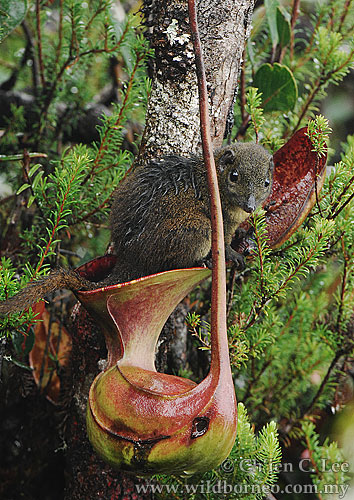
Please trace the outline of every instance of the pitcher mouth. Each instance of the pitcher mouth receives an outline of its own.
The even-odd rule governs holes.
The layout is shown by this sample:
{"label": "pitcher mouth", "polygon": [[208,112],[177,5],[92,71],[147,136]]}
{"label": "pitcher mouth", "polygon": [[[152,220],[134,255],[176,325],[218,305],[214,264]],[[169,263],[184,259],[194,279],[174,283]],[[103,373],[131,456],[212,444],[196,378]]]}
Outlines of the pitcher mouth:
{"label": "pitcher mouth", "polygon": [[[177,273],[185,271],[198,271],[196,270],[204,271],[208,271],[211,277],[211,270],[205,266],[203,267],[197,266],[199,267],[185,268],[177,269],[173,270],[165,271],[138,278],[125,282],[108,285],[91,290],[78,290],[77,292],[80,296],[87,297],[93,294],[97,294],[99,292],[119,289],[127,286],[131,286],[133,283],[137,283],[146,281],[147,279],[164,275],[168,273]],[[81,268],[78,268],[79,273]]]}

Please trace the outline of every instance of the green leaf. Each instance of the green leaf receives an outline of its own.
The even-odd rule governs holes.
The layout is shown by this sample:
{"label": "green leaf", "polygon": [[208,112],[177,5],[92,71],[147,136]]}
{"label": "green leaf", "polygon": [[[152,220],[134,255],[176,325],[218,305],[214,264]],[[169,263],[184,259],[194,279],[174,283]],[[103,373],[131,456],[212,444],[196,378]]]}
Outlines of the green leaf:
{"label": "green leaf", "polygon": [[16,194],[18,195],[25,190],[30,187],[30,184],[26,183],[24,184],[17,190]]}
{"label": "green leaf", "polygon": [[26,364],[19,361],[14,358],[10,357],[6,358],[5,357],[3,358],[10,362],[23,369],[25,369],[29,371],[32,371],[32,368]]}
{"label": "green leaf", "polygon": [[277,10],[279,2],[278,0],[265,0],[264,3],[266,11],[266,15],[268,23],[272,41],[272,46],[275,47],[278,43],[279,39],[278,35],[277,22]]}
{"label": "green leaf", "polygon": [[40,171],[36,176],[34,179],[32,184],[33,190],[35,190],[37,186],[40,181],[40,180],[44,173],[43,171]]}
{"label": "green leaf", "polygon": [[276,13],[276,19],[278,35],[278,42],[281,47],[287,46],[290,42],[291,31],[290,18],[289,14],[278,7]]}
{"label": "green leaf", "polygon": [[289,111],[294,108],[297,98],[297,86],[293,74],[287,66],[276,63],[273,65],[268,63],[261,65],[255,76],[253,84],[262,93],[263,105],[264,111]]}
{"label": "green leaf", "polygon": [[247,42],[247,48],[249,59],[252,65],[253,67],[255,63],[255,56],[251,38],[249,38]]}
{"label": "green leaf", "polygon": [[30,178],[42,165],[38,163],[34,165],[33,165],[29,171],[28,175],[29,175]]}
{"label": "green leaf", "polygon": [[13,345],[16,353],[19,356],[27,355],[32,349],[34,344],[35,338],[34,332],[33,328],[30,328],[28,334],[24,336],[20,331],[16,331],[11,335]]}
{"label": "green leaf", "polygon": [[31,208],[30,207],[33,203],[35,200],[35,196],[33,195],[31,195],[28,200],[27,207],[27,208]]}
{"label": "green leaf", "polygon": [[26,14],[27,8],[27,0],[1,0],[0,9],[0,43],[22,22]]}

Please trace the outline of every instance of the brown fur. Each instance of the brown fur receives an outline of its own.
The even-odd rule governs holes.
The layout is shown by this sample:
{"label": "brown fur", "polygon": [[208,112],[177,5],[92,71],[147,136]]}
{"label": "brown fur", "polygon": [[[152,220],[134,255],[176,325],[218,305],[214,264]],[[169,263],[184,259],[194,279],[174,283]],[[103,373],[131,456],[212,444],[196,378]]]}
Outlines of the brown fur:
{"label": "brown fur", "polygon": [[[115,276],[120,276],[124,266],[125,279],[131,279],[141,276],[175,268],[191,267],[202,262],[209,257],[211,246],[211,224],[209,206],[209,197],[204,163],[198,158],[187,159],[175,156],[165,158],[162,162],[157,161],[146,167],[138,168],[122,182],[116,191],[111,213],[112,238],[118,258]],[[229,259],[235,254],[229,245],[239,224],[245,220],[251,211],[262,203],[270,193],[272,174],[272,164],[271,157],[260,145],[240,143],[218,150],[215,155],[224,222],[225,242]],[[230,182],[230,173],[235,169],[239,170],[237,182]],[[246,206],[253,195],[254,207]],[[269,185],[265,187],[265,178],[269,178]]]}
{"label": "brown fur", "polygon": [[[75,271],[59,269],[55,270],[42,280],[34,282],[12,298],[0,304],[0,315],[21,310],[37,301],[46,294],[61,288],[67,288],[73,290],[93,289],[99,286],[116,283],[175,268],[193,267],[202,263],[210,258],[211,244],[211,225],[209,205],[209,198],[204,162],[199,158],[185,158],[177,156],[169,156],[152,162],[146,166],[137,168],[121,182],[115,193],[111,213],[112,238],[117,256],[117,263],[111,274],[104,282],[92,283],[80,277]],[[246,219],[250,212],[262,203],[270,193],[273,166],[271,156],[259,145],[247,143],[238,143],[218,150],[215,154],[221,200],[223,211],[226,254],[228,259],[239,261],[239,256],[230,246],[233,235],[240,223]]]}

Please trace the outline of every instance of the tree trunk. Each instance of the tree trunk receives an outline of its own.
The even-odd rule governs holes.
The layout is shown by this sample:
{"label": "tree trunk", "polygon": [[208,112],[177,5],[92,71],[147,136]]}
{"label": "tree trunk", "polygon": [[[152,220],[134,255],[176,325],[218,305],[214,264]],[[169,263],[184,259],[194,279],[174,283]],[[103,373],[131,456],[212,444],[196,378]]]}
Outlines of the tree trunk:
{"label": "tree trunk", "polygon": [[[194,55],[188,23],[187,1],[145,0],[143,7],[147,36],[155,53],[152,70],[152,87],[146,119],[146,125],[137,163],[144,164],[152,157],[168,153],[177,153],[187,156],[200,153],[200,132],[198,94],[194,63]],[[95,327],[91,325],[87,314],[81,309],[73,326],[72,395],[68,428],[68,455],[66,500],[77,500],[136,498],[150,498],[150,494],[137,496],[134,485],[142,481],[112,469],[97,458],[88,441],[85,432],[85,410],[89,386],[100,369],[98,365],[104,354],[104,347]],[[215,148],[221,146],[232,113],[243,49],[250,30],[250,21],[253,9],[253,0],[202,0],[198,5],[199,26],[204,53],[207,79],[209,90],[212,140]],[[186,345],[186,330],[179,319],[186,313],[183,307],[178,309],[174,319],[170,320],[169,336],[171,337],[171,325],[178,324],[178,342],[180,355]]]}
{"label": "tree trunk", "polygon": [[[189,31],[187,1],[145,0],[143,9],[147,31],[146,35],[155,51],[153,64],[152,87],[146,119],[146,124],[138,163],[144,163],[151,157],[169,153],[175,153],[187,156],[200,152],[199,109],[197,82],[194,64],[194,55],[191,37]],[[225,133],[232,121],[232,111],[236,94],[238,76],[242,60],[243,49],[250,32],[250,25],[253,8],[253,0],[204,0],[198,2],[198,21],[205,62],[206,76],[208,83],[212,140],[215,148],[221,146]]]}

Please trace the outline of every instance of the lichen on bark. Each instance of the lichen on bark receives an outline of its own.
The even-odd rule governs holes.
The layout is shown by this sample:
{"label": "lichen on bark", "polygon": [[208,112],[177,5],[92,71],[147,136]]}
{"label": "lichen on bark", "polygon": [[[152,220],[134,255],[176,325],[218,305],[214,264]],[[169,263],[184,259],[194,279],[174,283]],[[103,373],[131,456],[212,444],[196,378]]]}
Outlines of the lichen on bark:
{"label": "lichen on bark", "polygon": [[[193,47],[189,29],[187,1],[146,0],[142,9],[145,16],[146,35],[155,51],[152,73],[152,88],[147,112],[145,129],[138,163],[144,163],[154,156],[170,153],[177,153],[187,156],[193,153],[200,153],[199,112],[197,82],[195,74]],[[250,20],[253,9],[253,0],[208,0],[198,2],[198,21],[205,62],[206,75],[208,84],[212,139],[214,148],[221,147],[224,136],[228,114],[234,103],[238,76],[242,60],[242,54],[250,29]]]}

